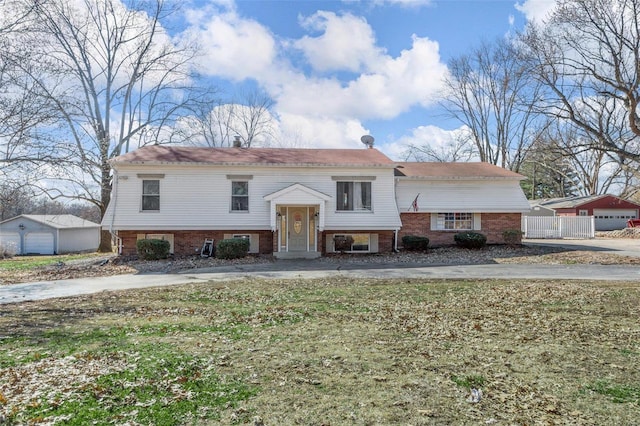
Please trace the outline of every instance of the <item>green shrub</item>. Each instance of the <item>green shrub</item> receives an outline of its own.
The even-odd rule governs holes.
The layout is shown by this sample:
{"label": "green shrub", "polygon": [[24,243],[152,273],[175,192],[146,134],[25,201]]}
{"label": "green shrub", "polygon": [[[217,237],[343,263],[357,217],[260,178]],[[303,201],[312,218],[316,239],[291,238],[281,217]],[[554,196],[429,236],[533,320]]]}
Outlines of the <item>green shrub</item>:
{"label": "green shrub", "polygon": [[157,239],[142,239],[137,241],[136,246],[138,255],[141,259],[146,260],[153,260],[164,259],[169,256],[170,249],[170,245],[169,241],[165,240]]}
{"label": "green shrub", "polygon": [[407,235],[402,237],[402,242],[404,249],[412,251],[424,251],[428,249],[429,242],[429,238],[424,236]]}
{"label": "green shrub", "polygon": [[352,236],[348,235],[338,235],[333,237],[334,245],[334,251],[338,252],[351,251],[354,240]]}
{"label": "green shrub", "polygon": [[458,246],[469,249],[478,249],[483,248],[486,244],[486,236],[480,233],[474,232],[462,232],[454,235],[454,240]]}
{"label": "green shrub", "polygon": [[503,230],[502,236],[505,243],[505,244],[510,245],[512,246],[521,244],[522,240],[522,231],[518,229],[508,229],[504,231]]}
{"label": "green shrub", "polygon": [[234,259],[241,258],[245,257],[248,253],[250,246],[250,240],[246,238],[232,238],[230,239],[224,239],[218,242],[215,253],[215,257],[222,259]]}
{"label": "green shrub", "polygon": [[5,259],[12,258],[16,255],[17,251],[17,247],[16,247],[15,243],[7,242],[3,242],[1,243],[0,244],[0,259]]}

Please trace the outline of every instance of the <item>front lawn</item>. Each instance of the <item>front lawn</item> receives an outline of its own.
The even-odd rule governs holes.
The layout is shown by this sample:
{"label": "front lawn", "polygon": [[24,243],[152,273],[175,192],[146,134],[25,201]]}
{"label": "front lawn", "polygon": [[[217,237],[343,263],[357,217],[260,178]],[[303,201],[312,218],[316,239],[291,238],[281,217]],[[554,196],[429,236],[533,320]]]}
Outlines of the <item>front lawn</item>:
{"label": "front lawn", "polygon": [[635,424],[640,414],[640,284],[562,281],[426,280],[345,279],[337,272],[333,279],[305,280],[246,280],[108,293],[64,299],[1,306],[0,316],[0,410],[7,424],[254,424],[263,421],[265,425],[302,424],[423,424]]}
{"label": "front lawn", "polygon": [[93,259],[105,258],[105,253],[94,253],[85,253],[61,255],[42,255],[16,256],[9,258],[0,260],[0,274],[5,271],[25,271],[50,266],[61,265],[71,261],[85,260],[89,261]]}

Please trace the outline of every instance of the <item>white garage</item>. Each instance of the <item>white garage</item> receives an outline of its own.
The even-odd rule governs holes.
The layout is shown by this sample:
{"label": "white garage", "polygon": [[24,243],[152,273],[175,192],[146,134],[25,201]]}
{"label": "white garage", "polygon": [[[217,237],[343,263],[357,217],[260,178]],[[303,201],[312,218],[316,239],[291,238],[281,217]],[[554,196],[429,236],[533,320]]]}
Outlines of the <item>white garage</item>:
{"label": "white garage", "polygon": [[0,223],[0,244],[6,239],[7,243],[15,244],[17,254],[61,254],[75,252],[83,252],[96,251],[99,245],[100,235],[100,225],[96,223],[71,215],[21,215]]}
{"label": "white garage", "polygon": [[604,231],[621,229],[626,228],[628,219],[637,219],[637,210],[633,209],[594,209],[593,213],[595,221],[595,229]]}

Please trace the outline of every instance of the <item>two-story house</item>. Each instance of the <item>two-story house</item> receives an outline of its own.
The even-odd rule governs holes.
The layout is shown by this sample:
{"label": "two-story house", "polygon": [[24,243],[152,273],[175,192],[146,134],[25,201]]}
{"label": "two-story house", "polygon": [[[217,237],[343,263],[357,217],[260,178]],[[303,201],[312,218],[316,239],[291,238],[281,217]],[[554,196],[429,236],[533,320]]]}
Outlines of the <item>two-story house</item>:
{"label": "two-story house", "polygon": [[[447,234],[453,243],[452,233],[464,229],[484,230],[482,215],[491,213],[512,214],[501,218],[500,227],[520,228],[520,213],[530,208],[518,184],[522,176],[488,164],[482,165],[484,175],[479,182],[468,176],[450,178],[444,188],[449,194],[433,192],[434,180],[408,173],[413,163],[396,163],[374,148],[350,149],[227,148],[147,146],[115,158],[112,163],[114,173],[112,197],[101,225],[118,239],[122,254],[135,254],[137,240],[143,238],[163,238],[170,242],[172,252],[178,254],[198,253],[206,239],[241,237],[250,239],[250,253],[274,254],[278,257],[313,257],[335,252],[336,237],[348,236],[349,247],[340,247],[340,251],[372,253],[393,251],[397,247],[404,221],[421,222],[419,212],[429,226],[418,231],[428,234],[442,223],[441,233]],[[407,217],[401,209],[415,193],[421,193],[420,206]],[[465,199],[464,205],[451,202],[457,198],[456,191]],[[489,243],[502,242],[494,231]],[[485,195],[493,198],[475,205]],[[430,163],[415,163],[427,170]],[[476,193],[484,185],[494,188]],[[441,198],[436,202],[428,193]],[[438,209],[425,209],[431,204]],[[453,223],[446,214],[453,214]]]}

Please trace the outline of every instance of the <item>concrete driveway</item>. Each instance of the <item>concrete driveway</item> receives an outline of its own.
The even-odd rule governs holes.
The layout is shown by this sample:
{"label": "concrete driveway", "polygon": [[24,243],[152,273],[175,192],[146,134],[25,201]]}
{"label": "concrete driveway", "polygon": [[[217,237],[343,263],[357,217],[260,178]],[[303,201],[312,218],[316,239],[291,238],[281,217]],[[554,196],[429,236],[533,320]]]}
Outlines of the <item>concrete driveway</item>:
{"label": "concrete driveway", "polygon": [[0,304],[12,303],[89,294],[107,291],[218,281],[225,281],[247,277],[256,277],[270,279],[319,278],[343,277],[366,278],[482,279],[487,278],[510,279],[568,279],[577,280],[640,281],[640,268],[635,265],[536,265],[514,264],[449,265],[391,264],[362,264],[352,263],[341,265],[317,262],[310,260],[281,260],[274,263],[221,267],[199,272],[190,271],[178,274],[142,274],[87,278],[19,284],[0,287]]}
{"label": "concrete driveway", "polygon": [[538,245],[560,247],[564,247],[573,250],[600,251],[610,252],[615,254],[636,257],[640,257],[640,239],[628,239],[621,238],[617,239],[598,238],[594,239],[534,239],[522,240],[525,245]]}

